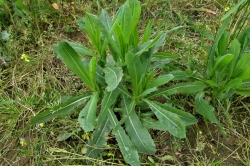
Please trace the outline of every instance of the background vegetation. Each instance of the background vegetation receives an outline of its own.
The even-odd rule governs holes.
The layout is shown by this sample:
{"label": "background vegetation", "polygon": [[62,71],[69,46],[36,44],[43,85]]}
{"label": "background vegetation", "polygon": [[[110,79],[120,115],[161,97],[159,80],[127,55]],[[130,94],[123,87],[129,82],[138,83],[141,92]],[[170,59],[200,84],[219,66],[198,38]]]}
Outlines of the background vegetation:
{"label": "background vegetation", "polygon": [[[97,14],[102,7],[113,15],[125,1],[58,1],[53,2],[42,0],[35,1],[31,0],[0,1],[0,87],[0,165],[86,165],[86,147],[90,134],[82,132],[77,122],[78,112],[69,116],[32,127],[29,122],[31,118],[39,112],[49,109],[58,104],[59,100],[65,100],[64,96],[85,92],[86,88],[77,77],[73,76],[66,66],[60,60],[55,57],[51,46],[65,39],[86,45],[90,44],[88,38],[78,27],[76,20],[84,17],[86,11]],[[202,116],[196,115],[199,122],[195,125],[187,129],[187,139],[181,139],[171,136],[168,132],[152,131],[151,135],[156,143],[157,151],[156,155],[140,154],[142,165],[250,165],[250,121],[249,98],[242,96],[234,96],[229,113],[233,126],[224,118],[224,114],[220,114],[224,108],[217,105],[215,112],[227,133],[227,137],[223,137],[218,127],[203,120]],[[234,6],[236,2],[232,0],[213,0],[209,1],[193,0],[170,1],[162,0],[141,0],[142,10],[139,34],[143,35],[146,24],[150,19],[154,19],[154,30],[166,31],[178,26],[185,27],[168,35],[163,50],[180,56],[180,58],[170,63],[183,69],[198,70],[202,73],[206,72],[207,55],[204,46],[212,43],[189,26],[195,26],[214,35],[222,24],[220,20],[225,13],[225,8]],[[96,161],[97,165],[112,165],[125,164],[120,153],[115,139],[110,135],[106,149]],[[194,96],[174,95],[169,99],[177,106],[194,114]]]}

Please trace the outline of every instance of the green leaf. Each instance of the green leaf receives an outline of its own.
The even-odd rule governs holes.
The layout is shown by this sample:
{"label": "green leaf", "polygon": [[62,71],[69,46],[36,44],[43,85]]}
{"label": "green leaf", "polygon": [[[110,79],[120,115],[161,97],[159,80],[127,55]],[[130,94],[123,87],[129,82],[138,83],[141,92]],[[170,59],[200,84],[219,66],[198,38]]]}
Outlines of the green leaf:
{"label": "green leaf", "polygon": [[163,33],[159,34],[154,40],[151,40],[141,45],[134,49],[133,54],[134,52],[136,56],[137,54],[137,56],[142,54],[144,52],[148,51],[149,49],[157,44],[157,47],[156,46],[155,51],[153,51],[154,53],[157,49],[158,47],[159,49],[159,45],[161,45],[163,40],[164,40],[166,35],[165,33]]}
{"label": "green leaf", "polygon": [[99,88],[97,84],[96,85],[96,81],[97,73],[96,75],[97,71],[97,66],[96,57],[93,57],[90,62],[88,66],[88,71],[89,77],[93,86],[95,86],[95,87],[94,89],[98,90]]}
{"label": "green leaf", "polygon": [[106,89],[108,90],[106,91],[111,91],[115,89],[119,84],[123,76],[123,72],[121,67],[106,67],[105,69],[104,67],[105,79],[105,80],[108,85]]}
{"label": "green leaf", "polygon": [[107,117],[99,127],[95,130],[94,130],[92,138],[88,141],[88,146],[89,144],[86,154],[87,157],[96,158],[97,158],[98,154],[104,150],[104,144],[108,141],[105,138],[108,136],[112,128],[111,127],[110,121],[108,117]]}
{"label": "green leaf", "polygon": [[142,76],[143,74],[143,67],[139,57],[134,54],[130,52],[128,52],[125,56],[125,61],[127,65],[128,72],[132,82],[133,88],[133,92],[135,97],[136,96],[140,94],[140,91],[141,85],[139,84]]}
{"label": "green leaf", "polygon": [[143,40],[142,38],[141,44],[142,44],[148,41],[150,38],[152,30],[152,25],[153,27],[154,20],[150,20],[147,25],[144,31]]}
{"label": "green leaf", "polygon": [[185,71],[179,70],[175,70],[168,73],[171,74],[175,77],[171,80],[173,81],[178,80],[187,80],[188,78],[187,77],[187,73]]}
{"label": "green leaf", "polygon": [[133,105],[130,100],[123,95],[122,98],[122,112],[123,116],[130,114],[130,115],[125,122],[126,130],[132,141],[137,148],[139,152],[151,154],[153,154],[156,152],[156,148],[154,142],[149,133],[147,129],[144,127],[142,125],[139,118],[134,110],[134,106]]}
{"label": "green leaf", "polygon": [[86,13],[85,20],[84,18],[85,24],[85,28],[88,35],[92,43],[98,52],[101,53],[101,43],[100,30],[97,25],[98,23],[98,18],[96,16],[89,13]]}
{"label": "green leaf", "polygon": [[132,12],[130,7],[128,3],[128,0],[124,5],[124,10],[123,10],[124,12],[122,16],[121,22],[121,26],[123,31],[124,38],[124,42],[126,45],[129,41],[131,32],[134,32],[132,31],[134,27],[131,26],[132,20],[133,22],[132,17]]}
{"label": "green leaf", "polygon": [[104,92],[104,96],[101,104],[101,108],[100,112],[98,116],[97,125],[98,126],[102,125],[106,118],[107,118],[108,114],[108,109],[115,103],[118,96],[120,92],[120,89],[119,91],[117,87],[115,90],[109,92],[107,91]]}
{"label": "green leaf", "polygon": [[175,108],[171,106],[166,104],[162,104],[158,103],[158,105],[166,110],[175,114],[184,122],[185,126],[196,124],[198,122],[196,118],[192,115],[191,114]]}
{"label": "green leaf", "polygon": [[232,88],[233,89],[240,87],[242,85],[242,81],[240,78],[236,78],[231,80],[221,88],[219,90],[215,91],[214,95],[216,95],[214,96],[218,95],[223,92],[227,91]]}
{"label": "green leaf", "polygon": [[98,92],[94,92],[91,98],[88,102],[87,104],[82,110],[79,115],[78,120],[80,124],[80,125],[85,132],[93,131],[94,127],[95,127],[96,113],[98,100],[99,96]]}
{"label": "green leaf", "polygon": [[235,91],[236,94],[244,96],[250,96],[250,88],[249,87],[247,88],[237,88]]}
{"label": "green leaf", "polygon": [[89,77],[88,69],[86,69],[82,63],[81,59],[71,46],[66,42],[59,42],[58,50],[57,50],[60,56],[65,63],[68,67],[71,70],[87,85],[90,89],[95,90],[95,88],[91,81]]}
{"label": "green leaf", "polygon": [[146,86],[147,89],[160,86],[165,84],[172,80],[174,77],[172,74],[168,74],[166,75],[161,75],[148,84],[147,88]]}
{"label": "green leaf", "polygon": [[229,76],[228,76],[230,79],[234,71],[236,63],[240,54],[240,48],[241,46],[238,40],[236,39],[234,40],[233,40],[231,44],[229,49],[229,53],[233,54],[234,55],[234,59],[230,62],[229,67]]}
{"label": "green leaf", "polygon": [[130,94],[124,85],[120,84],[118,87],[118,88],[120,92],[121,93],[125,95],[130,98],[132,98],[132,94]]}
{"label": "green leaf", "polygon": [[182,83],[175,85],[174,85],[170,87],[160,89],[150,94],[149,94],[147,98],[153,98],[157,97],[161,95],[170,95],[180,93],[192,93],[202,91],[206,86],[203,82],[199,81],[195,81],[197,82],[192,82]]}
{"label": "green leaf", "polygon": [[242,76],[245,70],[249,67],[250,59],[250,53],[246,54],[242,54],[239,60],[236,65],[235,70],[233,72],[233,76],[232,76],[233,78],[240,77]]}
{"label": "green leaf", "polygon": [[[123,31],[120,25],[118,24],[116,24],[114,28],[114,31],[116,38],[115,38],[119,46],[120,51],[122,55],[126,55],[125,54],[127,51],[127,43],[125,43],[125,38],[129,38],[123,34]],[[124,59],[122,56],[122,60]]]}
{"label": "green leaf", "polygon": [[227,44],[229,39],[230,33],[226,31],[227,32],[224,32],[220,39],[218,43],[217,50],[217,54],[218,56],[222,56],[226,54],[227,52],[227,46],[228,48]]}
{"label": "green leaf", "polygon": [[144,116],[141,118],[142,124],[142,125],[148,128],[154,129],[157,130],[166,131],[167,129],[168,128],[159,121],[152,118],[148,116]]}
{"label": "green leaf", "polygon": [[138,0],[128,0],[130,8],[131,8],[132,17],[131,20],[131,26],[130,24],[131,28],[131,32],[134,32],[136,28],[139,21],[140,16],[141,12],[141,8],[140,3]]}
{"label": "green leaf", "polygon": [[209,76],[211,78],[213,77],[216,71],[223,71],[221,70],[230,63],[234,57],[234,55],[232,54],[225,54],[227,55],[217,57],[215,61],[215,64]]}
{"label": "green leaf", "polygon": [[73,113],[75,108],[81,105],[92,96],[88,94],[83,94],[85,95],[79,95],[81,96],[74,97],[70,99],[66,102],[54,107],[53,109],[42,112],[38,114],[34,117],[32,118],[30,123],[33,124],[43,123],[47,121],[53,120],[55,118],[61,117]]}
{"label": "green leaf", "polygon": [[203,35],[207,38],[213,41],[214,41],[214,37],[210,34],[202,29],[198,28],[199,27],[190,26],[190,28],[191,28]]}
{"label": "green leaf", "polygon": [[[125,162],[131,165],[136,166],[140,166],[139,156],[137,151],[134,145],[131,141],[129,137],[126,134],[123,128],[121,127],[119,127],[119,128],[115,134],[116,139],[118,143],[118,145],[124,158]],[[118,122],[118,121],[114,113],[109,108],[108,112],[109,112],[110,121],[112,125],[113,126],[117,126]]]}
{"label": "green leaf", "polygon": [[58,136],[57,141],[61,142],[59,141],[64,141],[71,137],[73,134],[74,133],[62,133]]}
{"label": "green leaf", "polygon": [[209,58],[208,62],[207,71],[208,76],[210,75],[212,70],[214,66],[215,60],[215,56],[216,50],[218,46],[218,43],[221,37],[224,33],[226,29],[228,24],[229,24],[231,18],[229,16],[223,23],[221,27],[218,32],[218,33],[216,37],[213,45],[209,52]]}
{"label": "green leaf", "polygon": [[88,56],[92,56],[96,57],[98,55],[96,55],[80,44],[68,41],[66,42],[79,54],[83,56],[88,55]]}
{"label": "green leaf", "polygon": [[141,94],[136,97],[140,98],[146,96],[151,93],[157,90],[157,87],[152,87],[154,88],[151,88],[144,90]]}
{"label": "green leaf", "polygon": [[[113,31],[115,26],[117,26],[117,24],[115,23],[112,24],[111,28],[108,22],[104,19],[99,18],[98,21],[98,26],[101,30],[101,31],[108,42],[112,48],[111,51],[116,51],[112,54],[113,56],[115,61],[117,61],[117,57],[116,59],[115,54],[119,55],[120,58],[122,58],[121,50],[119,49],[118,45],[114,39],[114,36],[112,34]],[[114,22],[116,20],[112,21]]]}
{"label": "green leaf", "polygon": [[207,101],[203,99],[204,95],[204,92],[201,92],[197,94],[195,98],[195,105],[196,111],[200,114],[205,118],[207,119],[212,123],[218,123],[218,121],[214,113],[214,107],[211,106]]}
{"label": "green leaf", "polygon": [[242,0],[239,2],[226,13],[221,19],[221,21],[225,20],[227,18],[234,12],[238,9],[240,5],[242,5],[245,1],[246,3],[246,0]]}
{"label": "green leaf", "polygon": [[79,27],[79,28],[85,32],[87,32],[86,29],[85,24],[85,20],[86,19],[82,18],[78,20],[77,19],[77,23]]}
{"label": "green leaf", "polygon": [[175,114],[163,108],[158,104],[160,103],[150,101],[148,100],[143,100],[146,102],[162,124],[162,125],[166,126],[167,130],[173,135],[180,138],[185,138],[186,136],[185,124],[184,123],[181,119],[180,117],[179,117]]}
{"label": "green leaf", "polygon": [[245,31],[243,31],[239,34],[237,38],[241,45],[241,50],[240,54],[244,53],[248,50],[246,50],[249,45],[250,41],[250,27],[248,27],[243,30]]}
{"label": "green leaf", "polygon": [[27,7],[27,6],[24,5],[22,1],[23,0],[16,0],[16,4],[15,2],[17,8],[21,10],[23,13],[28,14],[30,13],[30,11]]}

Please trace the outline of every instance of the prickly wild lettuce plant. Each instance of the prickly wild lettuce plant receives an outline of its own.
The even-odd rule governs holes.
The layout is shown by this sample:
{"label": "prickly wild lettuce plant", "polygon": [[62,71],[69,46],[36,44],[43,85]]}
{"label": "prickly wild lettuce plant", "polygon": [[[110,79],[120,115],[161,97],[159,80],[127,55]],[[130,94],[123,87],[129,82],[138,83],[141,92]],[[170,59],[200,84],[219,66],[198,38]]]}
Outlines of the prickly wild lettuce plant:
{"label": "prickly wild lettuce plant", "polygon": [[[250,96],[250,48],[249,50],[250,42],[250,27],[246,26],[247,18],[250,13],[249,9],[250,1],[242,0],[237,4],[222,17],[224,21],[221,27],[218,31],[217,35],[214,39],[212,46],[208,47],[208,55],[209,55],[206,72],[207,76],[197,78],[207,84],[207,88],[205,88],[203,92],[198,93],[195,98],[195,103],[196,111],[211,122],[216,123],[220,125],[214,113],[214,107],[210,105],[209,101],[202,99],[205,97],[211,99],[211,101],[216,100],[218,104],[222,106],[223,113],[225,114],[228,121],[232,128],[232,122],[230,117],[228,111],[230,107],[233,94],[243,95]],[[237,10],[236,14],[231,18],[230,14]],[[244,13],[243,17],[239,17],[240,12]],[[230,25],[231,20],[231,27]]]}
{"label": "prickly wild lettuce plant", "polygon": [[[190,93],[202,91],[205,86],[203,82],[199,81],[191,82],[186,82],[170,86],[165,85],[175,77],[171,74],[156,74],[152,69],[157,68],[157,64],[161,61],[168,58],[174,58],[175,56],[168,53],[158,52],[164,41],[167,33],[160,32],[152,40],[151,37],[153,21],[150,21],[147,25],[141,40],[139,40],[138,25],[141,11],[141,7],[138,0],[128,0],[118,10],[113,19],[104,10],[97,16],[87,12],[85,18],[78,20],[78,24],[83,31],[87,34],[91,43],[91,50],[79,44],[73,42],[65,41],[60,42],[56,45],[53,48],[58,57],[65,62],[69,69],[73,71],[92,92],[72,97],[67,101],[49,110],[40,113],[31,119],[31,123],[35,124],[48,121],[74,112],[76,107],[84,106],[80,113],[78,118],[81,128],[86,132],[93,131],[92,138],[88,141],[89,146],[86,155],[92,158],[97,158],[107,140],[104,138],[112,132],[116,139],[121,152],[126,162],[131,165],[140,165],[138,152],[149,154],[154,154],[156,151],[156,146],[148,130],[149,128],[166,131],[179,138],[186,138],[186,126],[194,124],[197,122],[194,116],[188,113],[171,106],[171,103],[163,103],[157,102],[157,98],[163,95],[167,96],[179,93]],[[100,108],[97,106],[100,102]]]}

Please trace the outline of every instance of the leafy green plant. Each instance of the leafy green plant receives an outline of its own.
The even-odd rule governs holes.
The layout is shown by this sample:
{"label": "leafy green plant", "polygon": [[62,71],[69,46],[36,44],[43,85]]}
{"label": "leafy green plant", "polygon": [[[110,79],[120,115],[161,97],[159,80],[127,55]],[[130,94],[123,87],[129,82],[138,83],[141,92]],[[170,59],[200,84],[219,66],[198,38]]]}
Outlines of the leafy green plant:
{"label": "leafy green plant", "polygon": [[[214,38],[213,45],[207,48],[209,56],[207,65],[206,74],[208,74],[204,77],[198,77],[196,78],[203,81],[207,84],[207,88],[204,91],[197,94],[195,98],[195,106],[198,113],[202,115],[212,123],[216,123],[220,125],[214,113],[215,108],[210,105],[210,101],[205,100],[204,96],[210,100],[214,101],[216,100],[219,106],[222,106],[223,113],[225,114],[232,128],[232,122],[228,112],[231,104],[230,100],[234,94],[245,95],[250,96],[250,65],[249,67],[250,59],[249,47],[250,41],[250,27],[244,27],[246,19],[239,21],[241,22],[235,22],[235,19],[231,19],[230,15],[236,10],[244,10],[245,15],[247,13],[246,12],[250,13],[247,9],[249,8],[250,1],[242,0],[234,7],[225,14],[222,18],[224,21],[221,27],[218,31],[218,35]],[[231,20],[232,20],[231,25],[229,30],[232,30],[231,32],[227,30]],[[238,23],[237,27],[233,29],[230,28]],[[236,11],[236,16],[240,12]],[[245,16],[250,16],[248,14]]]}
{"label": "leafy green plant", "polygon": [[87,86],[91,92],[76,96],[50,110],[45,111],[40,113],[30,120],[32,124],[42,123],[74,112],[75,108],[82,108],[78,120],[82,129],[86,132],[93,131],[92,138],[88,141],[89,146],[86,155],[92,158],[96,158],[103,148],[106,141],[105,136],[109,135],[112,130],[125,161],[131,165],[140,165],[138,152],[149,154],[153,154],[157,151],[155,145],[148,130],[150,128],[159,130],[168,131],[174,136],[181,138],[186,138],[186,126],[195,124],[197,121],[193,115],[173,107],[170,103],[163,103],[157,102],[158,97],[171,95],[179,93],[191,93],[204,90],[205,84],[200,81],[180,83],[175,85],[169,86],[165,85],[175,78],[172,74],[156,74],[152,69],[161,67],[160,62],[170,58],[176,58],[171,54],[162,52],[158,52],[164,42],[167,33],[160,32],[151,40],[153,20],[147,24],[141,41],[140,39],[137,25],[139,21],[141,11],[141,7],[138,0],[127,0],[125,4],[120,7],[113,19],[104,10],[97,16],[87,12],[85,18],[78,20],[78,24],[83,31],[87,33],[91,44],[89,49],[79,44],[68,41],[63,41],[52,47],[59,58],[63,60],[70,70],[74,72],[83,82]]}

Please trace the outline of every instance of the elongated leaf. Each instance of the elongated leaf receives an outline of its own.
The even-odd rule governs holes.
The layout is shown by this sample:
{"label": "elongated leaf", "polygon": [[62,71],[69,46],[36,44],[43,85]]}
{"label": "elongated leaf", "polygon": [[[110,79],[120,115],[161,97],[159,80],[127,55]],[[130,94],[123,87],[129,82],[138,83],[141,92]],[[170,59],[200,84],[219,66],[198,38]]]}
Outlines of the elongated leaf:
{"label": "elongated leaf", "polygon": [[[126,134],[123,128],[121,127],[119,127],[119,128],[115,134],[116,138],[117,141],[123,156],[125,161],[129,164],[135,166],[140,166],[139,156],[137,151],[134,145],[131,141],[129,137]],[[112,110],[109,109],[108,111],[109,113],[110,121],[112,125],[113,126],[117,126],[118,122],[118,121],[115,115]]]}
{"label": "elongated leaf", "polygon": [[162,35],[160,37],[155,43],[152,48],[152,52],[154,53],[158,52],[158,51],[163,45],[165,41],[166,35],[166,33],[162,33]]}
{"label": "elongated leaf", "polygon": [[196,118],[192,115],[190,113],[186,112],[183,111],[170,106],[171,105],[163,104],[158,103],[158,105],[166,110],[167,110],[175,114],[179,117],[180,117],[183,122],[184,122],[185,126],[196,124],[198,122]]}
{"label": "elongated leaf", "polygon": [[84,20],[86,19],[82,18],[78,20],[77,19],[77,23],[79,27],[79,28],[85,32],[87,32],[86,29],[85,25],[85,21]]}
{"label": "elongated leaf", "polygon": [[169,87],[160,89],[150,94],[149,94],[147,98],[152,98],[157,97],[164,94],[165,95],[170,95],[178,93],[192,93],[202,91],[206,86],[203,82],[199,81],[194,82],[182,83]]}
{"label": "elongated leaf", "polygon": [[241,32],[237,38],[241,45],[241,50],[240,54],[245,53],[247,49],[248,45],[249,47],[250,39],[250,28],[249,26],[242,32]]}
{"label": "elongated leaf", "polygon": [[207,119],[212,123],[218,123],[218,121],[214,113],[214,107],[211,106],[207,101],[203,99],[204,95],[204,92],[201,92],[197,94],[195,98],[195,105],[196,111],[200,114],[205,118]]}
{"label": "elongated leaf", "polygon": [[132,94],[128,92],[129,91],[125,88],[127,87],[122,84],[121,83],[118,87],[118,88],[120,92],[121,93],[125,95],[130,98],[132,98]]}
{"label": "elongated leaf", "polygon": [[144,91],[139,95],[138,94],[138,98],[146,96],[151,93],[157,90],[157,87],[155,87],[147,89]]}
{"label": "elongated leaf", "polygon": [[236,94],[244,96],[250,96],[250,88],[248,87],[246,88],[237,88],[235,91]]}
{"label": "elongated leaf", "polygon": [[95,47],[98,52],[101,53],[101,43],[100,30],[97,25],[98,24],[98,20],[96,16],[91,14],[87,12],[84,20],[85,22],[85,28],[88,35],[92,43]]}
{"label": "elongated leaf", "polygon": [[240,59],[236,65],[235,69],[233,73],[233,77],[232,75],[233,78],[239,77],[243,74],[247,67],[249,67],[250,59],[250,53],[246,54],[242,54]]}
{"label": "elongated leaf", "polygon": [[140,3],[138,0],[128,0],[130,8],[131,8],[131,12],[132,16],[131,21],[132,19],[131,24],[131,32],[134,32],[136,28],[139,21],[140,16],[141,12],[141,8]]}
{"label": "elongated leaf", "polygon": [[[105,20],[101,20],[100,18],[96,21],[98,22],[98,26],[101,30],[101,31],[112,48],[111,51],[116,51],[111,55],[115,54],[119,55],[120,58],[122,58],[121,50],[119,48],[115,40],[114,39],[113,35],[112,37],[113,28],[114,28],[116,24],[113,23],[112,27],[109,28],[111,29],[106,29],[108,28],[107,25],[106,21]],[[115,60],[118,58],[114,57]]]}
{"label": "elongated leaf", "polygon": [[98,127],[103,124],[103,123],[108,116],[108,110],[115,102],[120,92],[117,87],[115,90],[109,92],[107,91],[104,92],[104,96],[101,104],[101,109],[98,117],[97,124]]}
{"label": "elongated leaf", "polygon": [[68,67],[71,70],[87,85],[90,89],[95,90],[94,86],[93,86],[91,81],[88,75],[88,69],[84,67],[80,58],[71,46],[66,42],[59,42],[58,51],[59,54],[62,59]]}
{"label": "elongated leaf", "polygon": [[215,63],[215,60],[216,56],[215,58],[216,49],[218,45],[218,43],[221,37],[225,31],[227,27],[227,26],[229,23],[231,18],[229,16],[223,23],[220,29],[219,30],[214,42],[213,46],[212,47],[209,51],[209,57],[207,71],[208,77],[211,73]]}
{"label": "elongated leaf", "polygon": [[114,28],[115,38],[117,43],[118,43],[120,51],[122,55],[122,57],[121,57],[124,62],[124,59],[123,54],[124,56],[127,51],[127,43],[125,43],[126,41],[124,40],[128,37],[124,35],[123,32],[122,27],[118,24],[116,24]]}
{"label": "elongated leaf", "polygon": [[66,102],[63,103],[59,105],[54,107],[53,109],[42,112],[38,114],[34,117],[31,119],[30,123],[33,124],[43,123],[47,121],[53,120],[55,118],[64,116],[73,113],[75,108],[79,106],[88,100],[91,96],[90,94],[85,94],[83,95],[79,95],[81,96],[74,97],[70,99]]}
{"label": "elongated leaf", "polygon": [[96,81],[97,73],[96,75],[97,71],[97,66],[96,57],[93,57],[90,62],[88,66],[88,71],[89,77],[93,86],[95,87],[94,89],[98,90],[99,88],[97,84],[96,85]]}
{"label": "elongated leaf", "polygon": [[128,72],[132,82],[133,88],[133,92],[136,97],[140,92],[139,92],[140,90],[139,83],[143,74],[143,67],[139,58],[139,57],[134,54],[130,52],[128,52],[125,56],[125,61],[127,65]]}
{"label": "elongated leaf", "polygon": [[167,74],[169,75],[162,75],[156,78],[156,79],[149,83],[147,87],[145,88],[150,88],[157,87],[163,85],[167,83],[175,77],[171,74]]}
{"label": "elongated leaf", "polygon": [[[156,152],[156,148],[154,142],[149,133],[147,129],[144,127],[142,125],[139,118],[134,110],[134,108],[135,107],[131,106],[131,102],[128,98],[123,95],[122,98],[122,112],[123,116],[130,114],[130,115],[126,121],[125,120],[126,130],[132,141],[137,148],[139,152],[147,153],[149,154],[153,154]],[[132,112],[132,113],[129,112],[133,111]]]}
{"label": "elongated leaf", "polygon": [[203,35],[207,38],[213,41],[214,39],[214,37],[210,34],[202,29],[198,28],[199,27],[190,26],[190,28],[191,28]]}
{"label": "elongated leaf", "polygon": [[166,131],[167,129],[168,128],[159,121],[152,118],[148,116],[144,116],[141,118],[142,124],[142,125],[148,128],[154,129],[157,130]]}
{"label": "elongated leaf", "polygon": [[111,127],[110,121],[108,117],[107,117],[99,127],[95,130],[94,130],[92,138],[88,141],[88,145],[89,145],[87,149],[86,156],[90,157],[91,158],[97,158],[98,154],[103,151],[104,145],[104,144],[108,141],[104,138],[108,136],[112,128]]}
{"label": "elongated leaf", "polygon": [[[140,58],[141,63],[143,67],[142,73],[143,73],[145,77],[147,73],[148,73],[149,69],[150,66],[152,61],[151,62],[153,52],[153,48],[150,48],[149,50],[143,53],[139,56]],[[145,82],[144,78],[142,81]],[[146,86],[146,85],[147,84],[143,85]]]}
{"label": "elongated leaf", "polygon": [[221,37],[218,43],[217,51],[217,55],[220,56],[222,56],[226,54],[227,52],[227,44],[229,39],[230,33],[226,31],[225,31]]}
{"label": "elongated leaf", "polygon": [[123,32],[124,38],[124,43],[127,44],[130,38],[130,35],[134,27],[131,26],[132,20],[133,22],[132,17],[132,12],[130,7],[128,3],[128,2],[124,4],[124,12],[122,16],[122,20],[121,24]]}
{"label": "elongated leaf", "polygon": [[79,54],[83,56],[87,55],[92,56],[98,56],[96,55],[80,44],[68,41],[66,42]]}
{"label": "elongated leaf", "polygon": [[216,71],[220,71],[231,62],[234,57],[234,55],[230,54],[226,54],[228,55],[221,56],[217,58],[216,57],[215,64],[215,65],[212,70],[210,74],[210,78],[212,78],[214,75]]}
{"label": "elongated leaf", "polygon": [[96,113],[97,106],[98,100],[98,96],[99,98],[98,92],[94,92],[92,97],[91,98],[88,102],[87,104],[80,113],[78,119],[79,122],[81,127],[82,127],[85,132],[93,131],[94,127],[95,127]]}
{"label": "elongated leaf", "polygon": [[233,89],[240,87],[242,84],[242,80],[239,78],[235,78],[237,79],[233,79],[231,80],[216,92],[215,95],[218,95],[223,92],[227,91],[232,88]]}
{"label": "elongated leaf", "polygon": [[243,82],[244,81],[250,79],[250,66],[247,66],[245,70],[240,74],[239,78],[241,78]]}
{"label": "elongated leaf", "polygon": [[115,89],[119,84],[123,76],[122,68],[120,67],[106,67],[105,69],[104,67],[105,79],[105,80],[108,85],[106,89],[108,90],[106,91],[111,91]]}
{"label": "elongated leaf", "polygon": [[166,126],[167,130],[173,135],[180,138],[185,138],[186,136],[185,124],[184,123],[181,119],[180,117],[179,117],[175,114],[163,108],[158,104],[160,103],[150,101],[148,100],[144,100],[149,106],[151,109],[155,114],[161,123],[165,126]]}
{"label": "elongated leaf", "polygon": [[[156,48],[155,49],[156,51],[159,47],[159,44],[160,46],[163,40],[164,40],[166,35],[165,33],[163,33],[159,34],[154,40],[151,40],[141,45],[136,48],[134,48],[136,49],[132,52],[136,54],[134,55],[138,55],[137,56],[142,54],[142,53],[147,51],[148,50],[152,47],[156,45],[157,44],[158,44]],[[154,50],[153,52],[155,52]]]}
{"label": "elongated leaf", "polygon": [[245,1],[246,3],[246,0],[242,0],[239,2],[226,13],[221,19],[221,21],[225,20],[227,18],[234,12],[238,9],[240,5],[242,5]]}
{"label": "elongated leaf", "polygon": [[142,44],[148,41],[150,38],[152,30],[152,25],[153,27],[154,20],[150,20],[147,25],[144,31],[143,40],[142,38],[141,44]]}
{"label": "elongated leaf", "polygon": [[236,63],[240,53],[240,48],[241,46],[237,39],[233,40],[230,46],[229,52],[234,55],[234,59],[230,62],[229,67],[229,76],[228,76],[230,79],[234,71]]}
{"label": "elongated leaf", "polygon": [[[108,13],[103,9],[102,8],[102,12],[100,16],[99,15],[99,20],[101,20],[103,25],[105,26],[105,29],[110,30],[108,31],[112,32],[112,24],[113,26],[112,20]],[[107,37],[102,44],[101,54],[102,56],[105,55],[107,44],[108,46],[108,42]],[[112,55],[116,57],[114,58],[117,59],[116,55]],[[102,59],[105,59],[105,57],[102,57]]]}
{"label": "elongated leaf", "polygon": [[185,71],[179,70],[175,70],[168,73],[171,74],[175,77],[171,80],[175,81],[173,80],[187,80],[188,78],[187,77],[187,73]]}

